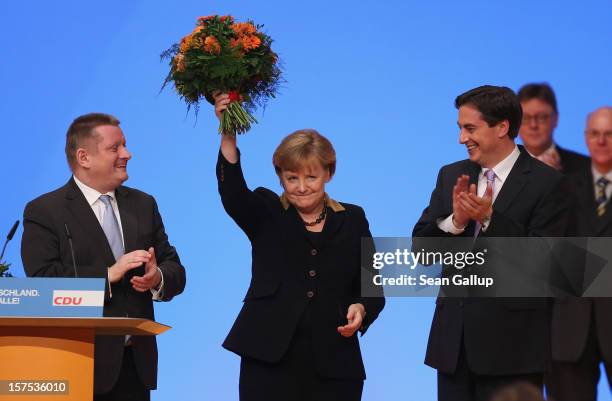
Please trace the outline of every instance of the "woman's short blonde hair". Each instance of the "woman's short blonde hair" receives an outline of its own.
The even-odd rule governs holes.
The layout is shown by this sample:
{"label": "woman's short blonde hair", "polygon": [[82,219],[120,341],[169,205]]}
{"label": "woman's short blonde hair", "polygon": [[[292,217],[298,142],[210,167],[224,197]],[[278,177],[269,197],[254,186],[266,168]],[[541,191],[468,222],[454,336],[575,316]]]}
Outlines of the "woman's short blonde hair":
{"label": "woman's short blonde hair", "polygon": [[283,139],[273,154],[273,164],[277,174],[280,175],[283,170],[297,171],[304,167],[314,158],[318,160],[324,168],[328,169],[331,178],[335,172],[336,166],[336,153],[330,141],[325,137],[313,129],[303,129],[294,132]]}

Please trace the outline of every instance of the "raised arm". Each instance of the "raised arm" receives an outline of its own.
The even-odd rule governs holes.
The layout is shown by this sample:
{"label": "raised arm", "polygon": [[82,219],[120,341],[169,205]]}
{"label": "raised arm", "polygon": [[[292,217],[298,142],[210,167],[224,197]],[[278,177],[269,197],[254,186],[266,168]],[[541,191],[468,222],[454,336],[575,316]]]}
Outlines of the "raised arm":
{"label": "raised arm", "polygon": [[[239,158],[239,154],[237,148],[237,143],[236,136],[228,135],[221,135],[221,152],[225,158],[229,163],[234,164],[238,162]],[[229,95],[224,93],[218,93],[214,95],[215,103],[215,114],[219,120],[223,112],[227,107],[230,102]]]}
{"label": "raised arm", "polygon": [[[218,188],[224,208],[230,216],[252,240],[266,212],[266,206],[261,193],[249,189],[244,178],[240,161],[240,153],[237,147],[237,136],[221,135],[221,145],[216,169],[218,182]],[[219,119],[229,103],[229,98],[227,94],[219,93],[215,95],[215,114]]]}

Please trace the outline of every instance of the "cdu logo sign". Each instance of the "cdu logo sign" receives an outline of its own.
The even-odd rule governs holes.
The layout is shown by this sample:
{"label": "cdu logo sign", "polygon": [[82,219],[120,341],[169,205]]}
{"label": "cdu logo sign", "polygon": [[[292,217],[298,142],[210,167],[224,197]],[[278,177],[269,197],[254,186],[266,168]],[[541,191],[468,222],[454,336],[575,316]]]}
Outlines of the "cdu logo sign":
{"label": "cdu logo sign", "polygon": [[57,306],[63,306],[70,305],[77,306],[81,304],[82,302],[82,297],[54,297],[53,304]]}
{"label": "cdu logo sign", "polygon": [[83,291],[61,290],[54,290],[53,293],[52,302],[53,306],[88,306],[99,307],[103,306],[104,300],[104,291]]}

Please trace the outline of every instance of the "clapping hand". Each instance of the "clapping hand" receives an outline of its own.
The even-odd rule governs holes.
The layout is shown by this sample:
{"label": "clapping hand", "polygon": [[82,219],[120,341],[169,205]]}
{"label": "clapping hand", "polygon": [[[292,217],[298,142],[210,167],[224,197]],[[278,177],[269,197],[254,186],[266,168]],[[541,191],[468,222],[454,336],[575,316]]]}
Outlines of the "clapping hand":
{"label": "clapping hand", "polygon": [[492,187],[489,183],[482,197],[477,196],[477,188],[475,184],[471,184],[469,190],[470,191],[465,191],[458,194],[458,203],[462,213],[465,213],[470,219],[475,220],[481,223],[491,217],[493,211],[492,208],[492,199],[493,191]]}
{"label": "clapping hand", "polygon": [[139,292],[144,292],[158,287],[161,281],[162,277],[157,265],[154,248],[150,247],[148,252],[151,256],[149,260],[145,265],[145,274],[142,276],[136,276],[132,277],[130,281],[134,289]]}

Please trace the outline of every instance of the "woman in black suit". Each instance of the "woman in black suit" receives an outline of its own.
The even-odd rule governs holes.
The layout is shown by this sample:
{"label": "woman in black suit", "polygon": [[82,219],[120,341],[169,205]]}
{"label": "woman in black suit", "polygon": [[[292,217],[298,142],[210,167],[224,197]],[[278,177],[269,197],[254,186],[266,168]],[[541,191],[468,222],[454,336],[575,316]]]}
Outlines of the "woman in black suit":
{"label": "woman in black suit", "polygon": [[[334,149],[328,140],[313,130],[300,130],[286,137],[275,151],[272,162],[285,190],[281,197],[266,188],[248,189],[243,176],[235,137],[223,136],[217,166],[218,186],[224,208],[250,239],[252,247],[252,279],[243,306],[223,346],[241,356],[240,401],[328,401],[360,401],[365,374],[356,331],[365,332],[384,307],[382,289],[373,286],[370,269],[361,269],[361,239],[371,237],[368,222],[361,207],[337,202],[325,194],[325,185],[333,176],[336,162]],[[215,112],[218,118],[230,102],[226,93],[215,96]]]}

